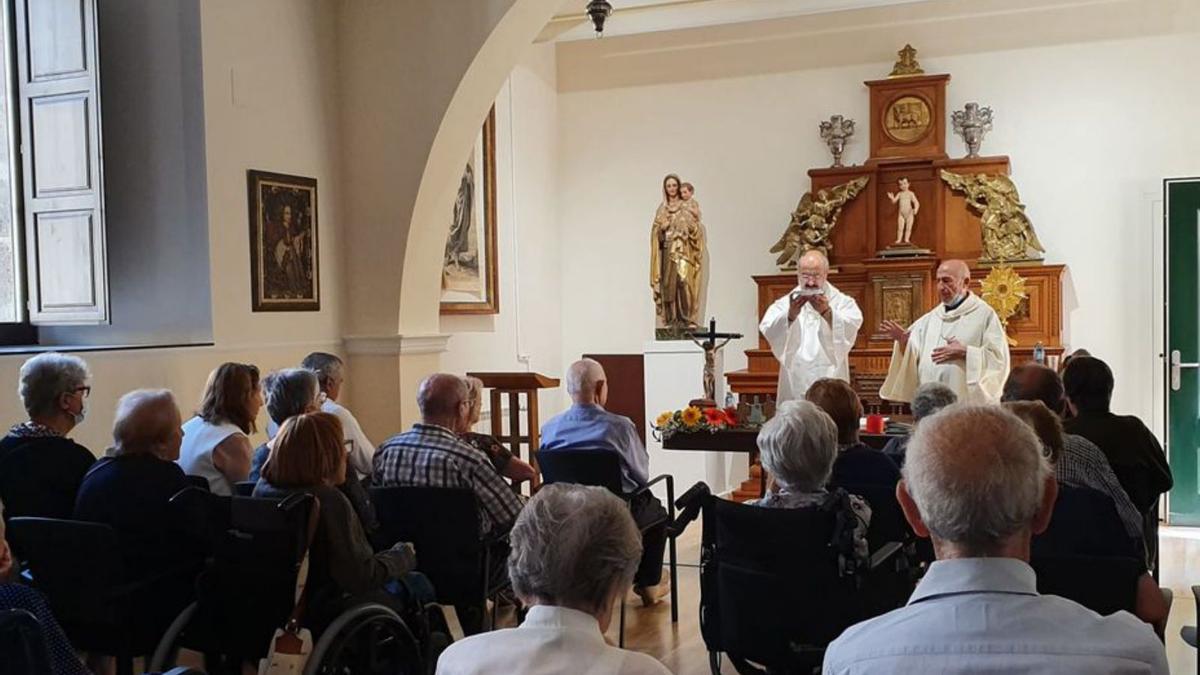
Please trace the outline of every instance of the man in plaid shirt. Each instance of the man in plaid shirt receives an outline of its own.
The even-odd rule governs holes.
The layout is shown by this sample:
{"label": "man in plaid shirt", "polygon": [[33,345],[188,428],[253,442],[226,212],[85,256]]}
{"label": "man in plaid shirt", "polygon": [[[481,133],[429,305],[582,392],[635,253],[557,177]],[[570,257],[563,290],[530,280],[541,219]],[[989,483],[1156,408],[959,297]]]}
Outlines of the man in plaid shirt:
{"label": "man in plaid shirt", "polygon": [[502,534],[511,528],[523,503],[494,468],[485,454],[460,440],[458,433],[469,427],[469,405],[467,383],[455,375],[438,373],[430,376],[419,385],[417,397],[422,420],[410,429],[387,440],[378,448],[373,461],[373,483],[381,487],[404,486],[451,488],[470,488],[479,499],[481,529],[484,535]]}
{"label": "man in plaid shirt", "polygon": [[[1056,477],[1061,483],[1096,490],[1112,499],[1126,531],[1131,538],[1141,541],[1143,532],[1141,515],[1120,483],[1108,460],[1099,447],[1082,436],[1063,433],[1064,446],[1055,468]],[[1061,378],[1053,369],[1029,362],[1012,370],[1004,386],[1002,401],[1040,401],[1061,418],[1065,408],[1064,388]]]}

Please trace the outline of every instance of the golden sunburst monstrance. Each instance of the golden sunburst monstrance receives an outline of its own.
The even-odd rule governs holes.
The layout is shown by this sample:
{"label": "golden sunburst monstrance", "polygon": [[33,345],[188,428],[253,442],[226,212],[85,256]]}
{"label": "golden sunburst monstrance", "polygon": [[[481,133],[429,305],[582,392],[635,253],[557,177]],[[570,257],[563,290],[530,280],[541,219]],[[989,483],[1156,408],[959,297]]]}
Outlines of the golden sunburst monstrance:
{"label": "golden sunburst monstrance", "polygon": [[[1008,322],[1015,312],[1021,301],[1028,297],[1025,288],[1025,281],[1011,266],[1001,264],[994,267],[981,282],[983,300],[994,309],[1001,321],[1007,336]],[[1010,336],[1007,338],[1010,345],[1016,345],[1016,340]]]}

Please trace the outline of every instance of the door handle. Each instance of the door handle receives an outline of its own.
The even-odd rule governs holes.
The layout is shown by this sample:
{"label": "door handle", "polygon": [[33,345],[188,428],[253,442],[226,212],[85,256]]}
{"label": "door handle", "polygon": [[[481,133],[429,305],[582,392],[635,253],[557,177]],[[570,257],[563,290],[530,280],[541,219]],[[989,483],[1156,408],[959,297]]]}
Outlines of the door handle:
{"label": "door handle", "polygon": [[1193,369],[1200,368],[1200,363],[1191,362],[1189,363],[1182,362],[1181,358],[1181,354],[1179,350],[1172,350],[1170,360],[1170,385],[1172,391],[1179,391],[1181,387],[1181,371],[1185,368]]}

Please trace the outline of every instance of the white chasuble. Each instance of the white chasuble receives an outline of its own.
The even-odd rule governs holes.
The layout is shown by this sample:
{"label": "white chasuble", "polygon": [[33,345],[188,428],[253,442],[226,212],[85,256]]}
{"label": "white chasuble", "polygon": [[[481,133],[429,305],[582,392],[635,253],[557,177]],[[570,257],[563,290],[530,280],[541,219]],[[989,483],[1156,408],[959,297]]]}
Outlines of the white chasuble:
{"label": "white chasuble", "polygon": [[790,293],[776,300],[766,311],[758,328],[767,340],[775,357],[781,362],[776,399],[777,403],[803,398],[811,384],[820,378],[837,378],[849,382],[849,354],[863,320],[862,313],[853,298],[839,291],[831,284],[826,282],[823,295],[828,299],[831,315],[827,322],[810,304],[805,304],[795,320],[788,324]]}
{"label": "white chasuble", "polygon": [[[999,401],[1009,371],[1010,356],[1004,328],[994,310],[974,294],[969,294],[954,310],[947,310],[942,303],[912,324],[907,345],[903,350],[895,342],[887,377],[880,390],[880,396],[886,400],[910,402],[918,386],[928,382],[940,382],[954,390],[960,401],[974,403],[991,403]],[[966,358],[937,364],[932,359],[932,351],[946,345],[949,339],[955,339],[966,347]]]}

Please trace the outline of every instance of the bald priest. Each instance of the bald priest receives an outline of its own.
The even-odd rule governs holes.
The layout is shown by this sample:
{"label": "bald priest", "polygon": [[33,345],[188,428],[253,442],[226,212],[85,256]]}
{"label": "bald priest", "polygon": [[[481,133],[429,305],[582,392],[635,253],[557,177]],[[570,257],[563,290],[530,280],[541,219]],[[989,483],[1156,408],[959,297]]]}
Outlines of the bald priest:
{"label": "bald priest", "polygon": [[946,260],[937,268],[936,279],[940,303],[906,329],[893,321],[884,321],[880,329],[894,340],[892,356],[888,374],[880,390],[880,397],[888,400],[910,402],[919,385],[930,382],[941,382],[956,392],[959,401],[982,403],[999,401],[1004,382],[1009,372],[1010,357],[1004,328],[994,310],[968,289],[970,270],[962,260]]}

